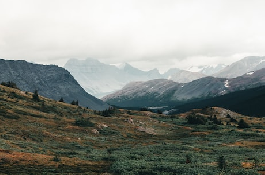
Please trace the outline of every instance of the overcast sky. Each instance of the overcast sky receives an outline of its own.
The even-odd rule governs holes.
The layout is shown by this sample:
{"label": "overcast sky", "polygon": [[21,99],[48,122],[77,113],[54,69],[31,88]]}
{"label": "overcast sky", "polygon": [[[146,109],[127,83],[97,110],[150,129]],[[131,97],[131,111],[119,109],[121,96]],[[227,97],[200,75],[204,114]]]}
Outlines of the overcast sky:
{"label": "overcast sky", "polygon": [[228,64],[249,55],[265,55],[265,0],[260,0],[0,0],[0,58],[7,59],[22,59],[39,63],[64,65],[69,58],[84,59],[88,57],[98,59],[102,62],[112,64],[127,62],[141,69],[148,70],[156,67],[162,72],[171,67],[187,68],[193,65],[224,63]]}

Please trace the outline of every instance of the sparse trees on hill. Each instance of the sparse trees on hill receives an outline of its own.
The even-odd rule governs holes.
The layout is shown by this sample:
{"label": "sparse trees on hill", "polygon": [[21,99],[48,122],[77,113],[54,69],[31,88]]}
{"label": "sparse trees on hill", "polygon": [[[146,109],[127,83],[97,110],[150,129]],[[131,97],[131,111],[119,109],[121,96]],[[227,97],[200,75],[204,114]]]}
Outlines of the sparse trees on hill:
{"label": "sparse trees on hill", "polygon": [[249,125],[243,120],[245,119],[240,119],[240,121],[238,123],[238,128],[243,128],[241,129],[248,128],[249,128]]}
{"label": "sparse trees on hill", "polygon": [[194,115],[196,114],[190,114],[187,118],[188,121],[186,121],[190,124],[200,124],[205,125],[207,121],[206,118],[198,114]]}
{"label": "sparse trees on hill", "polygon": [[70,103],[73,105],[79,106],[78,105],[78,100],[76,101],[74,100]]}
{"label": "sparse trees on hill", "polygon": [[11,82],[13,81],[9,81],[7,82],[3,82],[0,84],[7,87],[16,88],[14,89],[19,89],[16,84],[17,83]]}
{"label": "sparse trees on hill", "polygon": [[218,166],[221,170],[225,170],[226,166],[226,161],[224,156],[220,156],[218,159]]}
{"label": "sparse trees on hill", "polygon": [[61,97],[59,100],[59,102],[64,102],[64,99]]}
{"label": "sparse trees on hill", "polygon": [[35,90],[32,96],[32,99],[37,102],[41,101],[40,100],[39,97],[38,92],[39,91]]}
{"label": "sparse trees on hill", "polygon": [[115,114],[116,110],[117,109],[113,107],[109,107],[108,109],[101,111],[98,112],[99,115],[106,117],[111,117],[111,114]]}

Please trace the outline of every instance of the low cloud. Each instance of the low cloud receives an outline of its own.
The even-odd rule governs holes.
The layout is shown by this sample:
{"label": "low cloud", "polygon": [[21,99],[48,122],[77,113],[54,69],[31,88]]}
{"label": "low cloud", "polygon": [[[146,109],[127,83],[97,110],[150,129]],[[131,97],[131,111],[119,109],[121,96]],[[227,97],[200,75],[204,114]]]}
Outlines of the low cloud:
{"label": "low cloud", "polygon": [[93,1],[56,0],[52,1],[28,0],[15,0],[13,1],[0,1],[0,57],[7,59],[24,59],[38,63],[55,64],[63,65],[70,58],[84,59],[88,57],[96,58],[106,63],[128,62],[142,69],[151,69],[156,66],[163,71],[168,67],[186,67],[190,64],[195,65],[213,63],[229,63],[238,59],[238,55],[247,56],[252,54],[265,55],[265,24],[263,20],[265,13],[264,8],[265,2],[258,0],[254,2],[246,1],[230,1],[226,0],[214,1],[205,0],[201,1],[183,0],[174,1],[170,0],[160,1],[121,0],[109,1],[105,0]]}

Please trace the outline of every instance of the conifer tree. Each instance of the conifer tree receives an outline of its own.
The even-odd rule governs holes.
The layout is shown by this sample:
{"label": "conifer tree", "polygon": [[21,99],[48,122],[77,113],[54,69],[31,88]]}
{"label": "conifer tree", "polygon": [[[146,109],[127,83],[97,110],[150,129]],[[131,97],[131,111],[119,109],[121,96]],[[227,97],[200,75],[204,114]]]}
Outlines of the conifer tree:
{"label": "conifer tree", "polygon": [[38,95],[38,91],[36,90],[35,90],[32,96],[33,100],[39,102],[40,100]]}

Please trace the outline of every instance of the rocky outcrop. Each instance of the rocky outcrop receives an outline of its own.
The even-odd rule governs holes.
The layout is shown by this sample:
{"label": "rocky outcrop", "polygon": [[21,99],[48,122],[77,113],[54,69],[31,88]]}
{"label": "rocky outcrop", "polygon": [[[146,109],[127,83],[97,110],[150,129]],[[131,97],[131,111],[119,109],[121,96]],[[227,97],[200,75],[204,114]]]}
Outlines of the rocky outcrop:
{"label": "rocky outcrop", "polygon": [[23,60],[16,60],[18,61],[10,60],[6,60],[0,59],[0,81],[3,82],[11,81],[16,83],[19,88],[24,91],[28,91],[32,92],[38,89],[38,93],[43,96],[56,100],[58,100],[62,97],[65,102],[69,103],[74,100],[78,100],[79,105],[92,109],[97,110],[101,110],[105,109],[109,106],[102,101],[87,93],[77,82],[70,73],[63,68],[59,67],[55,65],[45,65],[35,64],[29,63]]}

